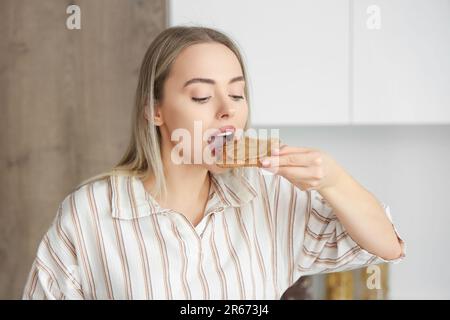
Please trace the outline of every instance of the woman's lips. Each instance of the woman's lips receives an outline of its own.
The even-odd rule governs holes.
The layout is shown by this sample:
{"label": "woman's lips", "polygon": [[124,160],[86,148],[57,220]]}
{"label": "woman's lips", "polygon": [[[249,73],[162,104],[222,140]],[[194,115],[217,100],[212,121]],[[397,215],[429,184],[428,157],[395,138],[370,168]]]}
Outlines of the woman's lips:
{"label": "woman's lips", "polygon": [[222,133],[230,132],[234,133],[236,130],[236,128],[235,127],[231,125],[227,125],[220,128],[212,134],[209,137],[207,142],[208,144],[213,143],[216,137]]}
{"label": "woman's lips", "polygon": [[236,130],[237,129],[233,126],[229,125],[221,127],[219,129],[209,136],[208,140],[208,144],[214,142],[215,138],[222,133],[229,132],[233,132],[233,134]]}
{"label": "woman's lips", "polygon": [[236,129],[234,126],[228,125],[220,128],[214,133],[210,136],[208,140],[208,144],[211,149],[212,156],[215,157],[217,151],[215,150],[220,151],[226,141],[228,141],[233,138]]}
{"label": "woman's lips", "polygon": [[222,132],[235,132],[236,130],[236,128],[235,127],[231,125],[226,125],[228,126],[224,126],[218,129]]}

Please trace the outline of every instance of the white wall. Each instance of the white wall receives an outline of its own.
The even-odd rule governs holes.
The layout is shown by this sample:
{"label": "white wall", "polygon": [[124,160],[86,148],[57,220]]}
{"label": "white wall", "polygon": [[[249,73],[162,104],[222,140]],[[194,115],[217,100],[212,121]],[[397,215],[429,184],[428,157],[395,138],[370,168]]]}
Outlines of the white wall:
{"label": "white wall", "polygon": [[447,271],[450,260],[450,135],[450,126],[307,126],[280,128],[280,135],[283,141],[289,145],[316,147],[328,152],[341,164],[363,185],[379,199],[390,205],[394,221],[407,245],[407,257],[402,263],[390,266],[390,299],[450,299],[450,275]]}

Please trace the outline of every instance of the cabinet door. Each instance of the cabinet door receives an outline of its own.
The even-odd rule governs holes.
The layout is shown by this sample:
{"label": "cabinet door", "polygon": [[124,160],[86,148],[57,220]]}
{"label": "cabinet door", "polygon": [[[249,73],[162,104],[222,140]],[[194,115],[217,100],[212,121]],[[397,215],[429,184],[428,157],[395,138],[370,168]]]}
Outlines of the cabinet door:
{"label": "cabinet door", "polygon": [[169,4],[169,26],[184,24],[214,27],[224,31],[237,41],[245,57],[250,81],[252,121],[254,125],[344,124],[349,123],[348,101],[349,17],[349,6],[347,0],[310,0],[294,1],[290,0],[270,1],[251,0],[241,1],[234,0],[220,1],[203,0],[199,1],[171,0]]}
{"label": "cabinet door", "polygon": [[389,124],[400,123],[407,124],[450,123],[450,1],[446,0],[369,0],[353,1],[354,33],[350,38],[354,41],[353,96],[353,121],[358,124],[377,123]]}

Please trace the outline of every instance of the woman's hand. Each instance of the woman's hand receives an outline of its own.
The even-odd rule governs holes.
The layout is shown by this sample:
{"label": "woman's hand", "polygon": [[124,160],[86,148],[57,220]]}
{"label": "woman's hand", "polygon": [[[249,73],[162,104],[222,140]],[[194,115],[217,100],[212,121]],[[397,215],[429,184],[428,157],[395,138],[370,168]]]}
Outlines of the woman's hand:
{"label": "woman's hand", "polygon": [[387,260],[396,259],[404,255],[404,245],[399,239],[381,205],[375,197],[348,174],[333,158],[326,153],[317,149],[283,146],[278,150],[273,150],[273,156],[263,159],[262,163],[264,168],[287,179],[294,185],[302,190],[317,190],[332,208],[334,213],[352,238],[364,249]]}
{"label": "woman's hand", "polygon": [[267,157],[262,160],[262,165],[264,169],[284,177],[296,186],[302,190],[316,190],[320,191],[336,185],[344,171],[331,156],[321,150],[302,147],[293,147],[284,145],[279,149],[273,149],[271,157]]}

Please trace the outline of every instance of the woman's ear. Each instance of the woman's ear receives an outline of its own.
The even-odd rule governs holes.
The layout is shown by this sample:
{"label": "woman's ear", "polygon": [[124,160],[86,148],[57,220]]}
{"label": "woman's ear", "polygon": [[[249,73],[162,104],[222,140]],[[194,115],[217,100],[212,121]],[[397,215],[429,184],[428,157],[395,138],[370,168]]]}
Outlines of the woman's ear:
{"label": "woman's ear", "polygon": [[[161,110],[161,107],[157,104],[155,106],[153,123],[157,126],[162,126],[160,125],[164,124],[163,117]],[[144,114],[145,119],[148,121],[150,117],[150,110],[148,106],[149,105],[145,105]]]}

